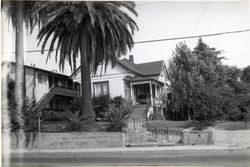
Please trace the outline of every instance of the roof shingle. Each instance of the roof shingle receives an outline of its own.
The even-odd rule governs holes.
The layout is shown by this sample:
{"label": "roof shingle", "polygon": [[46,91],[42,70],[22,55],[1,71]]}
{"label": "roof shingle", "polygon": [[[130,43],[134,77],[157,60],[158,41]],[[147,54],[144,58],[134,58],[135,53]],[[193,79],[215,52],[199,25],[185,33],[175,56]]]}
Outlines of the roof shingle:
{"label": "roof shingle", "polygon": [[135,64],[128,60],[128,59],[125,58],[121,60],[118,60],[118,62],[126,67],[130,70],[140,75],[145,76],[158,75],[160,74],[163,62],[164,61],[159,61],[151,62],[147,63]]}

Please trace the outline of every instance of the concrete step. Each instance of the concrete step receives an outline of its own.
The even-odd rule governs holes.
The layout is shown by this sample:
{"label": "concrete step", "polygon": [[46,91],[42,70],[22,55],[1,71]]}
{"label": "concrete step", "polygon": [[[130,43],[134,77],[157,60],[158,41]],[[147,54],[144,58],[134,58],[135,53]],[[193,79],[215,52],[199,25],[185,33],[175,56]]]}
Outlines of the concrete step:
{"label": "concrete step", "polygon": [[146,108],[146,105],[138,105],[137,107],[136,105],[134,109],[133,107],[133,111],[131,115],[131,118],[141,119],[145,119],[146,113],[145,114],[146,110],[145,112]]}

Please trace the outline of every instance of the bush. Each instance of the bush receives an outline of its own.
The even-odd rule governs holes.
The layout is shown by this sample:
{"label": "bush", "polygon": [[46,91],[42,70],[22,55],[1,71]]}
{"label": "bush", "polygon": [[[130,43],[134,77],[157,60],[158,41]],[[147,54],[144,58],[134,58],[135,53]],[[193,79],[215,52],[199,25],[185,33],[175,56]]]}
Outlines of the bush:
{"label": "bush", "polygon": [[106,114],[108,111],[108,107],[110,103],[111,102],[110,97],[109,95],[100,95],[102,96],[94,97],[92,100],[93,104],[93,108],[96,114],[96,117],[99,118],[105,118],[105,115],[108,115]]}
{"label": "bush", "polygon": [[154,106],[154,111],[152,115],[152,120],[165,120],[164,116],[160,114],[162,113],[155,107]]}
{"label": "bush", "polygon": [[122,103],[123,100],[125,100],[121,97],[123,96],[118,96],[114,97],[111,101],[111,104],[113,104],[117,107],[119,107]]}
{"label": "bush", "polygon": [[115,104],[110,104],[109,107],[109,118],[110,124],[109,131],[123,131],[123,128],[127,127],[127,121],[130,116],[132,112],[132,104],[131,100],[127,100],[123,99],[121,105],[117,107],[116,108]]}

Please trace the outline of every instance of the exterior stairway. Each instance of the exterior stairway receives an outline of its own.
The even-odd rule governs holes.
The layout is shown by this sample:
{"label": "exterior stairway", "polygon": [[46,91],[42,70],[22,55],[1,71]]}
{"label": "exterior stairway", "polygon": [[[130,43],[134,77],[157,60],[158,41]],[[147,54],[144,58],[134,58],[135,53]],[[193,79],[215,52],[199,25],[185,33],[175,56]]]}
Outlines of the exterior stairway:
{"label": "exterior stairway", "polygon": [[145,120],[146,116],[146,110],[145,112],[146,108],[146,105],[137,105],[133,107],[133,111],[131,115],[130,119],[134,119],[133,118],[141,120]]}
{"label": "exterior stairway", "polygon": [[44,108],[54,96],[54,92],[53,90],[54,86],[52,86],[48,92],[44,94],[42,98],[35,104],[34,101],[34,99],[28,107],[27,111],[29,112],[33,112],[38,109],[38,110]]}
{"label": "exterior stairway", "polygon": [[133,105],[133,110],[131,115],[129,119],[128,120],[128,128],[130,129],[134,129],[134,119],[139,120],[145,120],[146,118],[146,107],[148,106],[144,105],[135,105],[134,107]]}

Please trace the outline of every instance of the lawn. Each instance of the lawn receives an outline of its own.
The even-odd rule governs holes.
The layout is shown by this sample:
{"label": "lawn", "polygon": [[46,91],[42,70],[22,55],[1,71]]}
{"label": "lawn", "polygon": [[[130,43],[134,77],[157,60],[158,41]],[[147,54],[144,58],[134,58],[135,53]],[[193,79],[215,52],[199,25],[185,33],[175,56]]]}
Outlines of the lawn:
{"label": "lawn", "polygon": [[[163,121],[150,121],[149,124],[148,123],[150,129],[160,129],[168,127],[168,128],[173,129],[178,129],[180,130],[190,128],[195,128],[199,127],[199,122],[197,121],[173,121],[165,120]],[[239,121],[216,121],[212,127],[216,129],[225,130],[250,130],[250,123],[246,123]]]}
{"label": "lawn", "polygon": [[216,129],[225,130],[249,130],[250,128],[250,124],[249,122],[247,123],[240,121],[216,121],[213,127]]}

